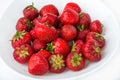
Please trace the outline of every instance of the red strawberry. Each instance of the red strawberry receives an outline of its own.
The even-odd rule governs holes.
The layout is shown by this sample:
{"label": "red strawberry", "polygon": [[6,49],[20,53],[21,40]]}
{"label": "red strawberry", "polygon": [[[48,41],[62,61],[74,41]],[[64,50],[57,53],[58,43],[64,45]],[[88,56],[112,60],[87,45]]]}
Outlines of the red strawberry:
{"label": "red strawberry", "polygon": [[41,8],[40,13],[41,17],[42,16],[46,14],[49,13],[59,16],[59,13],[56,7],[52,4],[47,4],[49,5],[45,5],[45,6]]}
{"label": "red strawberry", "polygon": [[79,39],[85,42],[85,41],[87,34],[91,31],[88,29],[84,29],[86,30],[82,30],[78,31],[77,38],[78,41]]}
{"label": "red strawberry", "polygon": [[48,42],[47,47],[46,49],[52,54],[60,54],[66,57],[70,50],[70,48],[66,41],[65,40],[61,38],[57,38],[57,39],[52,42],[53,43],[49,43]]}
{"label": "red strawberry", "polygon": [[102,57],[101,52],[101,50],[96,40],[90,39],[92,40],[87,41],[83,47],[83,54],[85,58],[92,62],[96,62],[100,60],[101,60],[101,55]]}
{"label": "red strawberry", "polygon": [[79,20],[78,13],[77,12],[73,10],[68,8],[69,9],[64,10],[64,11],[61,16],[60,19],[63,24],[68,24],[75,25],[78,21]]}
{"label": "red strawberry", "polygon": [[46,46],[46,44],[45,43],[40,41],[39,39],[36,39],[34,40],[32,45],[35,51],[40,51],[40,50],[45,48]]}
{"label": "red strawberry", "polygon": [[79,26],[77,27],[81,27],[85,29],[89,29],[89,24],[90,26],[91,19],[88,13],[80,13],[80,19],[77,25]]}
{"label": "red strawberry", "polygon": [[45,57],[38,53],[39,54],[33,54],[30,59],[28,63],[28,69],[29,73],[33,74],[34,75],[42,75],[48,72],[49,66],[47,59]]}
{"label": "red strawberry", "polygon": [[61,29],[61,33],[63,38],[68,41],[70,41],[74,39],[77,35],[77,31],[75,27],[71,25],[64,25]]}
{"label": "red strawberry", "polygon": [[52,55],[51,55],[49,59],[50,69],[49,68],[50,72],[57,73],[62,73],[65,69],[66,65],[65,64],[65,60],[63,56],[63,55],[58,54],[54,55],[56,54]]}
{"label": "red strawberry", "polygon": [[81,11],[81,9],[78,4],[74,3],[75,2],[71,2],[67,3],[64,10],[69,8],[74,10],[78,13],[82,12]]}
{"label": "red strawberry", "polygon": [[19,31],[23,31],[23,30],[27,31],[31,30],[33,26],[30,20],[24,17],[23,17],[19,19],[16,25],[16,30]]}
{"label": "red strawberry", "polygon": [[30,32],[30,34],[32,38],[32,40],[36,39],[37,38],[36,33],[34,29],[34,27]]}
{"label": "red strawberry", "polygon": [[40,23],[41,19],[41,17],[37,17],[39,18],[35,18],[32,22],[33,25],[35,26],[35,25]]}
{"label": "red strawberry", "polygon": [[41,18],[40,22],[43,23],[47,22],[49,24],[53,26],[56,26],[58,21],[58,16],[55,15],[50,13],[46,13],[48,14],[43,15]]}
{"label": "red strawberry", "polygon": [[29,44],[31,40],[31,37],[29,32],[22,31],[18,32],[18,30],[15,35],[13,37],[11,43],[13,48],[19,47],[24,44],[28,44],[27,43]]}
{"label": "red strawberry", "polygon": [[72,49],[71,51],[75,52],[80,53],[82,52],[82,48],[84,44],[85,43],[81,40],[76,40],[78,41],[73,42]]}
{"label": "red strawberry", "polygon": [[38,52],[38,53],[42,55],[47,59],[51,56],[50,52],[46,50],[42,49]]}
{"label": "red strawberry", "polygon": [[57,30],[53,27],[50,26],[46,24],[40,23],[42,24],[37,24],[35,27],[35,32],[38,39],[43,42],[50,42],[56,39],[58,35],[57,32]]}
{"label": "red strawberry", "polygon": [[86,37],[86,41],[88,41],[92,39],[96,40],[100,48],[103,48],[105,45],[105,41],[104,37],[100,34],[95,32],[89,32]]}
{"label": "red strawberry", "polygon": [[32,5],[27,6],[23,11],[24,17],[28,18],[28,19],[32,20],[38,17],[39,15],[38,10],[35,8],[33,2]]}
{"label": "red strawberry", "polygon": [[21,45],[20,47],[15,48],[13,55],[14,59],[18,62],[22,64],[27,63],[31,56],[32,56],[33,52],[33,50],[30,45],[26,44],[23,44],[25,45]]}
{"label": "red strawberry", "polygon": [[96,21],[91,22],[90,26],[90,30],[94,32],[100,33],[101,35],[102,31],[102,26],[103,26],[99,20],[94,20]]}
{"label": "red strawberry", "polygon": [[73,71],[78,71],[84,68],[85,68],[85,59],[83,58],[81,53],[78,54],[77,52],[73,52],[69,53],[69,54],[66,59],[66,64],[69,69]]}

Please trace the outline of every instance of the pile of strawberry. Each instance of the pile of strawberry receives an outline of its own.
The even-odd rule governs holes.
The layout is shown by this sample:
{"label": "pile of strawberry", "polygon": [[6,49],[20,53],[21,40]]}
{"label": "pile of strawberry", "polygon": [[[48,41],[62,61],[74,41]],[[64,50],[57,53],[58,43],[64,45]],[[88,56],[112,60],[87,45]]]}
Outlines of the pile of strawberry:
{"label": "pile of strawberry", "polygon": [[35,75],[42,75],[49,71],[53,73],[60,73],[64,71],[65,71],[66,67],[70,70],[75,71],[79,71],[86,67],[86,59],[90,62],[96,62],[100,60],[101,60],[102,55],[101,51],[105,45],[105,40],[103,36],[101,35],[102,31],[102,26],[103,26],[99,20],[95,20],[91,22],[91,19],[89,14],[81,11],[80,5],[79,7],[77,3],[70,2],[66,4],[62,14],[59,14],[58,10],[54,5],[50,4],[43,6],[39,11],[35,8],[33,4],[26,7],[23,11],[23,13],[24,17],[20,18],[17,22],[16,27],[16,33],[13,37],[11,42],[12,46],[14,49],[13,56],[16,61],[22,64],[24,64],[28,63],[28,72]]}

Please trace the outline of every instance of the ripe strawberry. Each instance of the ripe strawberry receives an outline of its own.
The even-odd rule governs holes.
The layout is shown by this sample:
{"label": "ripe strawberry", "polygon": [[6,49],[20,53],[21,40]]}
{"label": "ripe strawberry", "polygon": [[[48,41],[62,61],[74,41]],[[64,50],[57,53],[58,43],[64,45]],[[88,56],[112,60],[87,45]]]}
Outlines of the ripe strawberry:
{"label": "ripe strawberry", "polygon": [[77,35],[77,31],[75,27],[71,25],[67,24],[69,25],[64,25],[61,29],[61,33],[63,38],[68,41],[70,41],[74,39]]}
{"label": "ripe strawberry", "polygon": [[68,8],[69,9],[64,10],[60,18],[61,22],[64,24],[69,24],[74,25],[78,22],[79,18],[78,13],[77,12],[73,10]]}
{"label": "ripe strawberry", "polygon": [[61,38],[57,38],[57,39],[52,42],[53,43],[49,43],[48,42],[47,47],[46,49],[52,54],[60,54],[64,56],[65,57],[66,57],[70,50],[70,48],[66,41],[65,40]]}
{"label": "ripe strawberry", "polygon": [[37,53],[38,54],[33,54],[30,59],[28,63],[28,69],[29,73],[33,74],[34,75],[42,75],[48,72],[49,66],[47,59],[43,56],[41,54]]}
{"label": "ripe strawberry", "polygon": [[32,56],[33,52],[33,51],[32,47],[28,44],[23,44],[25,45],[21,45],[20,47],[15,48],[13,55],[14,59],[18,62],[22,64],[27,63],[31,56]]}
{"label": "ripe strawberry", "polygon": [[91,19],[88,13],[81,13],[80,16],[80,18],[77,24],[77,26],[85,29],[89,29],[89,24],[90,26]]}
{"label": "ripe strawberry", "polygon": [[24,17],[23,17],[19,19],[16,25],[16,29],[17,31],[21,31],[25,30],[26,31],[30,31],[31,30],[33,26],[30,20]]}
{"label": "ripe strawberry", "polygon": [[39,18],[35,18],[32,22],[33,25],[35,26],[35,25],[40,23],[41,19],[41,17],[37,17]]}
{"label": "ripe strawberry", "polygon": [[70,51],[80,53],[82,52],[82,48],[84,44],[85,43],[81,40],[78,40],[74,42],[73,41],[72,50]]}
{"label": "ripe strawberry", "polygon": [[36,33],[34,29],[34,27],[30,32],[30,34],[32,38],[32,40],[36,39],[37,38]]}
{"label": "ripe strawberry", "polygon": [[100,34],[95,32],[89,32],[86,37],[86,41],[88,41],[92,39],[96,40],[100,48],[103,48],[105,45],[105,41],[104,37]]}
{"label": "ripe strawberry", "polygon": [[56,26],[58,22],[58,16],[55,15],[50,13],[46,13],[48,14],[43,15],[41,18],[40,22],[43,23],[47,22],[49,25]]}
{"label": "ripe strawberry", "polygon": [[75,2],[71,2],[67,3],[64,10],[69,8],[74,10],[78,13],[82,12],[81,11],[81,9],[78,4],[74,3]]}
{"label": "ripe strawberry", "polygon": [[15,35],[13,37],[11,43],[13,48],[19,47],[24,44],[28,44],[27,43],[29,44],[31,40],[31,37],[29,32],[21,31],[19,32],[18,30]]}
{"label": "ripe strawberry", "polygon": [[66,59],[66,64],[69,69],[73,71],[78,71],[84,68],[85,68],[85,59],[83,58],[81,53],[73,52],[69,53],[69,54]]}
{"label": "ripe strawberry", "polygon": [[44,49],[46,47],[46,43],[42,42],[38,39],[35,39],[33,42],[32,46],[36,52],[42,50],[40,49]]}
{"label": "ripe strawberry", "polygon": [[38,53],[42,55],[47,59],[51,56],[51,53],[49,51],[42,49],[38,52]]}
{"label": "ripe strawberry", "polygon": [[38,39],[43,42],[50,42],[56,39],[58,35],[57,32],[57,30],[55,28],[43,23],[39,23],[41,24],[37,24],[35,27],[35,32]]}
{"label": "ripe strawberry", "polygon": [[92,39],[88,41],[87,41],[83,47],[83,54],[85,58],[92,62],[96,62],[100,60],[101,60],[101,55],[102,57],[101,52],[101,50],[96,40]]}
{"label": "ripe strawberry", "polygon": [[50,72],[57,73],[62,73],[65,69],[66,65],[65,64],[65,60],[63,56],[63,55],[58,54],[54,55],[56,54],[52,55],[51,55],[49,59],[50,69],[49,68]]}
{"label": "ripe strawberry", "polygon": [[32,20],[38,17],[39,15],[38,10],[35,8],[33,2],[32,5],[27,6],[23,11],[24,17],[28,18],[28,19]]}
{"label": "ripe strawberry", "polygon": [[78,41],[79,39],[83,41],[84,43],[87,35],[90,31],[89,29],[86,29],[78,31],[77,38]]}
{"label": "ripe strawberry", "polygon": [[59,13],[56,7],[52,4],[47,4],[49,5],[45,5],[45,6],[41,8],[40,13],[41,17],[42,16],[46,14],[49,13],[59,16]]}
{"label": "ripe strawberry", "polygon": [[90,30],[94,32],[100,33],[101,35],[102,31],[102,26],[103,26],[99,20],[94,20],[96,21],[91,22],[90,26]]}

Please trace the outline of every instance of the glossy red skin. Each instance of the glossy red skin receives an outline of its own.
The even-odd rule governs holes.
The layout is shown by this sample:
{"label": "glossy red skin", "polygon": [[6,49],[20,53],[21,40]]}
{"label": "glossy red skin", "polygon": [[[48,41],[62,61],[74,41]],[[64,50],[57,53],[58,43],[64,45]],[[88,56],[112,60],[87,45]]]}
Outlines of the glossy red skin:
{"label": "glossy red skin", "polygon": [[57,8],[52,4],[48,4],[48,5],[43,6],[40,11],[39,14],[42,16],[48,13],[49,13],[59,16],[59,13]]}
{"label": "glossy red skin", "polygon": [[30,59],[28,63],[28,71],[30,74],[37,75],[43,75],[48,72],[49,68],[49,65],[47,59],[43,56],[41,54],[37,53],[38,54],[33,54]]}
{"label": "glossy red skin", "polygon": [[78,4],[72,2],[68,2],[70,3],[67,3],[64,10],[69,8],[74,10],[78,13],[82,12],[81,11],[81,9]]}
{"label": "glossy red skin", "polygon": [[64,56],[65,57],[66,57],[70,50],[70,48],[68,44],[65,40],[61,38],[57,38],[56,40],[52,42],[53,46],[55,46],[54,50],[54,54],[60,54]]}
{"label": "glossy red skin", "polygon": [[102,35],[103,39],[100,39],[100,38],[96,36],[96,32],[89,32],[86,37],[86,41],[88,41],[92,39],[96,40],[100,48],[103,48],[105,45],[105,40],[103,36]]}
{"label": "glossy red skin", "polygon": [[30,33],[32,40],[36,39],[37,38],[36,33],[34,29],[33,28],[30,32]]}
{"label": "glossy red skin", "polygon": [[73,10],[68,8],[69,9],[64,10],[60,18],[61,22],[64,24],[69,24],[74,25],[78,22],[79,18],[78,13],[77,12]]}
{"label": "glossy red skin", "polygon": [[90,40],[88,41],[87,41],[83,47],[83,54],[85,58],[92,62],[96,62],[101,60],[102,54],[101,56],[101,52],[97,53],[95,50],[95,48],[99,47],[96,41],[94,40]]}
{"label": "glossy red skin", "polygon": [[91,22],[90,26],[90,30],[94,32],[100,33],[101,35],[102,31],[102,25],[100,21],[98,20],[93,20],[95,21]]}
{"label": "glossy red skin", "polygon": [[33,25],[35,26],[35,25],[40,23],[41,17],[37,17],[39,18],[35,18],[32,22]]}
{"label": "glossy red skin", "polygon": [[54,26],[55,27],[57,25],[58,21],[58,16],[55,15],[50,13],[46,13],[48,14],[43,15],[41,18],[40,22],[43,23],[47,22],[48,24]]}
{"label": "glossy red skin", "polygon": [[83,57],[81,61],[80,60],[80,65],[76,67],[73,67],[71,61],[72,58],[74,54],[75,53],[77,52],[73,52],[69,53],[69,54],[66,59],[66,64],[69,69],[73,71],[79,71],[83,69],[84,67],[85,69],[85,59]]}
{"label": "glossy red skin", "polygon": [[46,50],[42,50],[37,53],[39,53],[45,57],[47,59],[51,56],[50,52]]}
{"label": "glossy red skin", "polygon": [[74,44],[75,44],[75,52],[80,53],[82,52],[82,48],[84,44],[85,43],[81,40],[76,40]]}
{"label": "glossy red skin", "polygon": [[33,42],[32,46],[36,52],[42,50],[40,49],[44,49],[46,47],[46,43],[42,42],[38,39],[35,39]]}
{"label": "glossy red skin", "polygon": [[[13,56],[16,61],[22,64],[23,64],[27,63],[34,52],[34,51],[30,45],[28,44],[23,44],[25,45],[21,45],[21,46],[16,48],[14,51]],[[19,52],[21,51],[25,48],[28,48],[28,53],[30,54],[24,57],[19,57],[21,56],[17,53],[21,53]]]}
{"label": "glossy red skin", "polygon": [[[49,67],[50,72],[55,73],[62,73],[64,70],[65,72],[66,66],[62,67],[61,69],[57,69],[57,71],[54,67],[53,68],[50,63],[50,68]],[[51,58],[56,54],[50,56],[48,62],[49,60],[49,64],[51,60]]]}
{"label": "glossy red skin", "polygon": [[39,15],[38,10],[34,7],[35,8],[30,8],[30,5],[26,7],[23,11],[24,17],[28,18],[28,19],[32,20],[38,17]]}
{"label": "glossy red skin", "polygon": [[[31,37],[29,32],[26,32],[24,36],[18,40],[14,41],[12,39],[11,43],[13,48],[16,49],[14,48],[19,47],[24,44],[29,44],[31,40]],[[13,38],[15,37],[14,35]]]}
{"label": "glossy red skin", "polygon": [[45,42],[50,42],[56,39],[58,35],[57,32],[58,31],[54,28],[49,26],[42,23],[41,24],[37,24],[35,27],[35,31],[37,38],[41,41],[47,43]]}
{"label": "glossy red skin", "polygon": [[81,15],[77,25],[80,26],[84,25],[84,29],[89,29],[90,23],[91,23],[91,19],[88,13],[82,13],[82,15]]}
{"label": "glossy red skin", "polygon": [[66,41],[70,41],[74,39],[77,35],[77,31],[75,27],[72,25],[68,25],[70,24],[66,25],[68,24],[64,25],[61,29],[61,32],[62,38],[66,40]]}
{"label": "glossy red skin", "polygon": [[84,43],[87,35],[90,31],[89,29],[84,29],[86,30],[78,31],[77,38],[78,41],[79,39],[83,41]]}
{"label": "glossy red skin", "polygon": [[26,21],[31,21],[27,18],[23,17],[21,18],[17,21],[16,28],[17,31],[24,31],[22,30],[29,31],[31,29],[26,23]]}

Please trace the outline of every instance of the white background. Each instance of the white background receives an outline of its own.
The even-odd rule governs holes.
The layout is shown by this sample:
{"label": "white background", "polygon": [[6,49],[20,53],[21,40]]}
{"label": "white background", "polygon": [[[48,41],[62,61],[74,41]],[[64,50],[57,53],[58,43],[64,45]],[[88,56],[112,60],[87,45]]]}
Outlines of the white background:
{"label": "white background", "polygon": [[[103,68],[102,66],[102,69],[96,72],[91,74],[86,77],[85,77],[82,79],[80,80],[120,80],[120,47],[114,56],[113,56],[112,60],[107,63]],[[26,77],[26,79],[19,75],[18,75],[9,69],[1,60],[0,58],[0,80],[28,80]],[[110,8],[115,15],[118,20],[119,24],[120,22],[120,0],[100,0],[104,2],[104,4]],[[10,4],[13,0],[0,0],[0,18],[6,9]],[[0,27],[2,27],[1,25]],[[2,54],[1,52],[0,54]]]}

